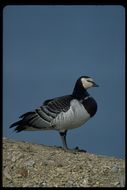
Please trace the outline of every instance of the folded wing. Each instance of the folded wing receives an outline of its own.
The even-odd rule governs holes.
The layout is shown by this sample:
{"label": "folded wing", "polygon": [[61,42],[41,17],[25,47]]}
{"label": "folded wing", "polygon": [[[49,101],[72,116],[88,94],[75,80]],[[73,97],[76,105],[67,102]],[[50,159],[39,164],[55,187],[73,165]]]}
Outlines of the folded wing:
{"label": "folded wing", "polygon": [[25,130],[49,130],[54,129],[52,125],[51,124],[52,120],[61,112],[67,112],[70,106],[70,101],[74,98],[70,95],[66,95],[68,96],[64,96],[48,100],[45,101],[42,106],[38,108],[34,111],[28,112],[20,116],[21,120],[18,121],[14,123],[10,126],[10,128],[15,127],[15,131],[18,132]]}

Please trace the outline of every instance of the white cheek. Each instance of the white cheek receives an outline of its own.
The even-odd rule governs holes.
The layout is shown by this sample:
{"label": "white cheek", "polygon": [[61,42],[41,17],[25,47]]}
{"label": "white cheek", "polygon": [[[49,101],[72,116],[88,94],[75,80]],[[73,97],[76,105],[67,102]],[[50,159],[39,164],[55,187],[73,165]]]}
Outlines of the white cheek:
{"label": "white cheek", "polygon": [[88,89],[89,88],[92,86],[91,83],[90,83],[86,81],[84,85],[83,83],[84,88]]}
{"label": "white cheek", "polygon": [[92,88],[92,83],[91,83],[84,79],[80,79],[82,80],[83,87],[86,89],[90,88],[91,86]]}

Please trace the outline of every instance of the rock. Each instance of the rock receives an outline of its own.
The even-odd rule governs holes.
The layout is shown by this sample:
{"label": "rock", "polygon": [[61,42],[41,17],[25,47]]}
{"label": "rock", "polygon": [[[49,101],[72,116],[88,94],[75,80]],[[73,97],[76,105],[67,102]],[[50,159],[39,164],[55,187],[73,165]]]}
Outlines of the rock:
{"label": "rock", "polygon": [[119,167],[116,165],[112,167],[111,171],[116,173],[117,171],[118,173]]}
{"label": "rock", "polygon": [[14,162],[22,156],[22,153],[18,152],[16,152],[16,156],[14,153],[12,156],[12,160],[11,158],[12,162]]}
{"label": "rock", "polygon": [[33,167],[35,163],[35,161],[31,160],[27,160],[24,164],[27,166]]}
{"label": "rock", "polygon": [[125,176],[123,175],[122,176],[121,175],[119,179],[120,183],[120,187],[125,187]]}
{"label": "rock", "polygon": [[65,151],[64,149],[56,147],[52,147],[41,145],[34,144],[26,142],[21,142],[4,138],[3,141],[3,186],[6,187],[125,187],[125,160],[112,157],[97,155],[93,154],[83,151],[70,151],[72,150]]}
{"label": "rock", "polygon": [[9,175],[10,171],[9,173],[9,167],[7,166],[8,167],[4,168],[3,173],[5,177],[9,180],[12,180],[12,178],[10,174]]}

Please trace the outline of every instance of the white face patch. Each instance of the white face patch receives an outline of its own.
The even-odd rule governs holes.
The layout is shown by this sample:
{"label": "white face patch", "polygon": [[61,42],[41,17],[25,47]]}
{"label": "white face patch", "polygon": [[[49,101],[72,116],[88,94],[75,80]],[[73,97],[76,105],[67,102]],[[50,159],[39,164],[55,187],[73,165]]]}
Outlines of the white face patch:
{"label": "white face patch", "polygon": [[[81,78],[81,81],[84,88],[87,89],[93,86],[92,81],[93,83],[93,79],[91,78]],[[91,82],[90,83],[90,81],[91,81]]]}

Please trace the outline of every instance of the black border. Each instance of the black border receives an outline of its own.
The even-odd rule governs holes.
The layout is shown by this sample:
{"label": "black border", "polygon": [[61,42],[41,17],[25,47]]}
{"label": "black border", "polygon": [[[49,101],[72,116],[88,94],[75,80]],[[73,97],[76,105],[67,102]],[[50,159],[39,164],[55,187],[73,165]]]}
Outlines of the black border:
{"label": "black border", "polygon": [[[53,6],[62,5],[82,5],[95,5],[99,6],[104,5],[120,5],[124,7],[125,9],[125,26],[126,24],[126,4],[127,0],[111,0],[107,1],[101,0],[86,0],[82,1],[82,0],[73,1],[67,0],[63,1],[41,0],[30,0],[32,1],[25,0],[27,1],[19,0],[13,0],[9,1],[5,0],[1,0],[3,1],[0,1],[0,37],[1,50],[0,53],[1,57],[0,55],[1,61],[0,59],[1,65],[0,63],[1,69],[1,89],[1,96],[2,94],[1,101],[2,99],[1,103],[2,107],[1,113],[2,113],[3,107],[3,91],[2,93],[3,85],[3,11],[6,6],[11,5],[19,5],[17,6],[24,5],[36,5],[34,6],[43,5],[55,5]],[[3,119],[3,114],[0,115],[2,115],[1,119],[2,123],[0,132],[1,136],[1,143],[2,141],[2,131],[3,133],[2,128],[3,124],[2,117]],[[1,162],[1,185],[0,185],[2,188],[2,159]],[[2,158],[2,142],[1,144],[1,160]],[[126,63],[125,65],[125,78],[126,76]],[[126,127],[125,129],[125,141],[126,139]],[[125,53],[126,51],[126,42],[125,44]],[[125,153],[125,158],[127,158],[126,154],[126,150]],[[126,149],[126,142],[125,144],[125,151]],[[125,114],[126,112],[126,106],[125,108]],[[126,166],[125,167],[125,171],[127,171],[126,168]],[[125,182],[125,188],[126,186],[126,180]],[[125,35],[126,33],[126,28],[125,30]],[[125,36],[125,41],[126,39],[126,34]],[[126,60],[126,55],[125,57],[125,62]],[[126,90],[126,85],[125,88]],[[126,98],[126,93],[125,96]],[[126,177],[126,172],[125,175]],[[125,164],[126,165],[126,161]],[[125,101],[126,103],[126,100]],[[126,124],[126,121],[125,122]],[[106,188],[107,190],[107,187]]]}

